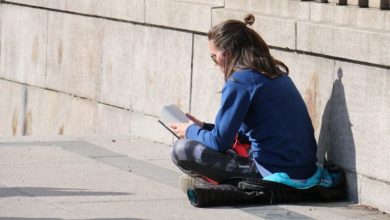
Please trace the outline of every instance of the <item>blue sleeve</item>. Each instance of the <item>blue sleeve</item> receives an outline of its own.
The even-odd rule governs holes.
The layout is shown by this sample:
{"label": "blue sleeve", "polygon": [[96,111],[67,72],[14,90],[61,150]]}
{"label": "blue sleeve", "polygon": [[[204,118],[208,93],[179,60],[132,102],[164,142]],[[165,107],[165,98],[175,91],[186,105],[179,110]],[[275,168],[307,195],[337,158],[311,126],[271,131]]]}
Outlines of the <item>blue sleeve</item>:
{"label": "blue sleeve", "polygon": [[186,133],[186,138],[202,143],[208,147],[217,151],[223,152],[231,148],[232,144],[250,105],[250,93],[247,88],[239,83],[228,81],[225,86],[222,92],[221,106],[215,120],[215,126],[211,131],[204,129],[194,124],[188,127]]}

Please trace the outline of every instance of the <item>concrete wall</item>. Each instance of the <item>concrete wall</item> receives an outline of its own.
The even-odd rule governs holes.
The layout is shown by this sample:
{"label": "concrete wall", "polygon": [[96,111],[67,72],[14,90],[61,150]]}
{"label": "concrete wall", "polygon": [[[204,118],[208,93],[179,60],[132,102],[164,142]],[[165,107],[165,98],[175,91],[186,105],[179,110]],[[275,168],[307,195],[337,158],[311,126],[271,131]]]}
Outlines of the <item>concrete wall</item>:
{"label": "concrete wall", "polygon": [[328,4],[308,1],[278,0],[117,0],[110,1],[88,0],[80,1],[66,0],[7,0],[0,3],[0,136],[31,135],[135,135],[168,144],[174,139],[155,121],[162,105],[172,103],[206,121],[212,122],[218,109],[223,78],[210,60],[207,44],[206,33],[211,26],[223,20],[232,18],[241,19],[249,10],[257,17],[254,27],[271,47],[273,56],[285,62],[290,68],[292,77],[304,98],[314,125],[319,146],[318,156],[320,161],[326,153],[330,160],[346,169],[350,199],[363,204],[375,206],[384,211],[390,212],[390,206],[386,199],[390,197],[389,149],[390,137],[390,13],[384,1],[332,1]]}

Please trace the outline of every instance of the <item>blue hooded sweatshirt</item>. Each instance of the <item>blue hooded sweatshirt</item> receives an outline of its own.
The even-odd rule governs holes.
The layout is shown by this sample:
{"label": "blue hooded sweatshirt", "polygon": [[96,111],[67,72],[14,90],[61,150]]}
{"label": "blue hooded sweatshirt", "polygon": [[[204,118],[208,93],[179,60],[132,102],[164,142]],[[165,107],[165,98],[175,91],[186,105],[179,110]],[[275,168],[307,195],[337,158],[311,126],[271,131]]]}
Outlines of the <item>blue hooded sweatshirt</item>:
{"label": "blue hooded sweatshirt", "polygon": [[222,152],[230,149],[238,132],[246,134],[251,144],[252,159],[272,173],[283,172],[293,179],[305,179],[311,177],[316,171],[316,153],[317,147],[314,135],[314,131],[305,103],[291,79],[286,75],[272,79],[256,71],[249,69],[243,69],[234,72],[227,80],[222,90],[221,106],[215,120],[215,125],[210,128],[202,128],[194,124],[188,127],[185,138],[197,141],[214,150]]}

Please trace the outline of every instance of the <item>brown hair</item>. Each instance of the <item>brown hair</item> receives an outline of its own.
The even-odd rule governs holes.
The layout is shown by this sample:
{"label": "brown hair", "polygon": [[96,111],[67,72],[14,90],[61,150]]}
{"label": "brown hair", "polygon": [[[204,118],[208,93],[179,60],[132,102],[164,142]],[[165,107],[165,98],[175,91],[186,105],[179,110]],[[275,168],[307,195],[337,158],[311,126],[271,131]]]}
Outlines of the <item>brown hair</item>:
{"label": "brown hair", "polygon": [[212,27],[208,33],[208,39],[213,42],[217,49],[224,51],[225,55],[225,70],[224,68],[225,81],[229,78],[236,68],[249,68],[257,71],[265,75],[270,78],[275,78],[281,75],[287,75],[289,71],[288,67],[282,62],[272,57],[270,53],[267,45],[257,32],[247,26],[254,24],[255,18],[252,14],[248,14],[244,19],[244,22],[236,20],[228,20]]}

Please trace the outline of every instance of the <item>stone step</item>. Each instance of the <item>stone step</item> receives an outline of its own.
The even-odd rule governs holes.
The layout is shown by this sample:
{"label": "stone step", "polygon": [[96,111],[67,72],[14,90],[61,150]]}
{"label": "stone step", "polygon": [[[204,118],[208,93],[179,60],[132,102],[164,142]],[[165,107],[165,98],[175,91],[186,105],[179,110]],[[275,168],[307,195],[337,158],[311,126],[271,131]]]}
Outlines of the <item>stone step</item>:
{"label": "stone step", "polygon": [[332,24],[316,22],[301,21],[297,23],[297,50],[317,53],[337,57],[383,65],[388,65],[388,61],[390,60],[390,51],[386,49],[383,45],[390,45],[390,31],[382,31],[356,28],[348,26],[336,26]]}
{"label": "stone step", "polygon": [[368,0],[347,0],[347,4],[352,6],[367,7],[368,7]]}
{"label": "stone step", "polygon": [[358,27],[390,30],[390,13],[385,10],[376,10],[347,6],[338,6],[347,3],[345,0],[338,0],[328,1],[334,4],[321,4],[317,2],[311,2],[288,0],[226,0],[225,7],[229,9],[250,12],[273,15],[283,17],[289,17],[301,20],[308,20],[354,26]]}
{"label": "stone step", "polygon": [[110,17],[112,18],[138,22],[144,22],[144,6],[145,8],[144,0],[115,0],[105,1],[89,0],[77,1],[55,0],[10,0],[6,2],[16,3],[47,8],[59,10],[99,16]]}
{"label": "stone step", "polygon": [[341,5],[346,5],[347,4],[347,0],[330,0],[328,1],[330,4]]}
{"label": "stone step", "polygon": [[310,19],[311,21],[332,23],[336,24],[352,26],[360,28],[365,28],[383,30],[390,30],[390,15],[389,11],[381,10],[374,10],[370,9],[347,6],[339,6],[328,4],[311,4],[311,10]]}
{"label": "stone step", "polygon": [[[260,33],[260,34],[269,45],[279,47],[292,49],[296,49],[295,42],[295,29],[296,19],[263,14],[258,13],[254,13],[254,15],[256,20],[252,27]],[[247,13],[246,11],[241,11],[230,9],[214,9],[213,12],[213,25],[217,24],[228,19],[234,19],[243,21],[243,19]]]}
{"label": "stone step", "polygon": [[165,0],[146,0],[145,11],[146,23],[165,26],[199,32],[207,32],[211,27],[211,12],[213,8],[224,6],[221,4],[217,5],[213,4],[196,3],[189,1]]}
{"label": "stone step", "polygon": [[[371,28],[361,28],[350,25],[334,24],[334,18],[324,22],[321,21],[321,16],[312,19],[315,21],[309,21],[297,20],[293,18],[279,17],[278,16],[254,13],[256,21],[253,26],[270,46],[293,49],[337,57],[383,65],[388,65],[388,60],[390,60],[390,51],[384,49],[381,45],[390,45],[390,31],[384,30],[378,30]],[[213,10],[213,25],[228,19],[233,19],[242,20],[247,12],[243,11],[222,8]]]}
{"label": "stone step", "polygon": [[370,0],[369,3],[369,7],[372,8],[385,9],[389,9],[389,7],[390,1],[388,0]]}
{"label": "stone step", "polygon": [[225,7],[230,9],[239,10],[264,14],[271,14],[283,17],[289,17],[307,20],[310,18],[310,8],[311,2],[305,2],[286,0],[225,0]]}

